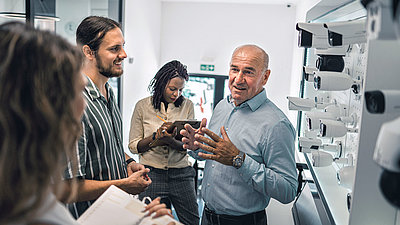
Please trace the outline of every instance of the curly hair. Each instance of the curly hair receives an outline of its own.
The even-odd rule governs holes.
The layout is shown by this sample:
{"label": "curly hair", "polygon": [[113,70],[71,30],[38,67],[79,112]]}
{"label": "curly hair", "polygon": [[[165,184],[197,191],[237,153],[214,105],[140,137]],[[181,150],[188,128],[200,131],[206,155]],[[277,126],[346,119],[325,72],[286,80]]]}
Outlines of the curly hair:
{"label": "curly hair", "polygon": [[53,185],[60,190],[60,182],[62,173],[66,166],[67,158],[74,159],[75,143],[81,131],[80,121],[74,116],[72,102],[75,97],[74,89],[82,66],[83,56],[81,52],[62,38],[46,31],[40,31],[22,23],[10,22],[0,25],[0,155],[0,224],[15,222],[31,218],[42,203]]}
{"label": "curly hair", "polygon": [[[167,63],[158,71],[153,79],[152,79],[148,88],[151,92],[152,96],[152,104],[155,109],[160,110],[161,106],[161,102],[164,101],[163,93],[169,81],[174,78],[177,77],[183,78],[186,81],[188,81],[189,77],[185,66],[181,62],[174,60]],[[174,103],[176,107],[179,107],[182,103],[185,98],[181,95]]]}

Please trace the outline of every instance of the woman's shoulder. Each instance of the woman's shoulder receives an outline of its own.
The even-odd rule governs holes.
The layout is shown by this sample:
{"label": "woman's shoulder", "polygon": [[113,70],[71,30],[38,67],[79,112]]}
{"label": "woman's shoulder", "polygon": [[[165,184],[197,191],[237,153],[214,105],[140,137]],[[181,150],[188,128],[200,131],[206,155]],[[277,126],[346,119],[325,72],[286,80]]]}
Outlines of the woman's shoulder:
{"label": "woman's shoulder", "polygon": [[183,102],[182,103],[182,104],[193,105],[193,102],[189,99],[185,97]]}
{"label": "woman's shoulder", "polygon": [[152,96],[147,96],[149,97],[146,97],[142,99],[137,102],[137,105],[144,105],[151,104],[152,100]]}

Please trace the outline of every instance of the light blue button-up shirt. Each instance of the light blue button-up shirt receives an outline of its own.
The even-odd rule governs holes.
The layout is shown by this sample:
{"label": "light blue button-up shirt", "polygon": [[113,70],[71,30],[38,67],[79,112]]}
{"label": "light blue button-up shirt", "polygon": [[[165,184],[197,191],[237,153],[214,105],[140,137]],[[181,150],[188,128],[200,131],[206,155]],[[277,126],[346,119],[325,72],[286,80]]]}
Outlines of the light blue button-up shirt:
{"label": "light blue button-up shirt", "polygon": [[[241,168],[237,169],[232,166],[227,166],[212,160],[206,161],[202,186],[202,197],[208,207],[219,214],[242,215],[259,211],[265,209],[269,203],[271,197],[283,203],[290,203],[295,197],[297,186],[294,143],[295,139],[295,130],[283,112],[267,98],[265,90],[237,107],[228,98],[223,100],[216,106],[209,124],[209,129],[220,136],[220,127],[224,126],[231,141],[238,149],[246,154],[245,160]],[[196,155],[199,150],[195,152],[189,152],[196,158],[200,158]]]}

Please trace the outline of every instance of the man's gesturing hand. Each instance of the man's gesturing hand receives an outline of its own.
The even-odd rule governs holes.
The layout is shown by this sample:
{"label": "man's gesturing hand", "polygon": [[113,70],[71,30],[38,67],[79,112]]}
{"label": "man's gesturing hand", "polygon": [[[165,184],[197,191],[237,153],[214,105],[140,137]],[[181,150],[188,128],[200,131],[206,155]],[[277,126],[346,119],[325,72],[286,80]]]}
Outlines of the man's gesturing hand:
{"label": "man's gesturing hand", "polygon": [[186,129],[182,129],[179,133],[183,136],[182,141],[184,143],[183,147],[184,149],[197,150],[198,148],[198,147],[194,145],[195,140],[194,136],[197,134],[200,135],[204,135],[203,131],[202,133],[202,128],[205,128],[207,123],[207,119],[203,118],[201,122],[200,126],[198,129],[194,129],[190,124],[185,124],[184,127]]}
{"label": "man's gesturing hand", "polygon": [[195,140],[194,145],[208,152],[213,154],[198,153],[199,156],[205,159],[209,159],[217,161],[225,165],[232,166],[234,157],[239,154],[239,151],[229,138],[223,125],[220,130],[221,130],[222,138],[208,129],[203,127],[201,131],[208,135],[211,139],[208,138],[201,135],[196,134],[195,136],[196,142]]}

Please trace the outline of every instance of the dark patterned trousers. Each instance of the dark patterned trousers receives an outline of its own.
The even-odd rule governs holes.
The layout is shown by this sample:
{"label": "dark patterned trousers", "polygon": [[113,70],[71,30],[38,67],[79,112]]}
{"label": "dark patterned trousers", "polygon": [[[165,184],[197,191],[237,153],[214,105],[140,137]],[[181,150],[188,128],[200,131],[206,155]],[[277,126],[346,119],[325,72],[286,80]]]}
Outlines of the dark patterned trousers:
{"label": "dark patterned trousers", "polygon": [[169,209],[172,203],[177,214],[179,221],[186,225],[199,225],[198,205],[196,199],[195,182],[194,184],[195,173],[194,169],[190,166],[183,168],[171,168],[167,170],[159,169],[148,166],[144,167],[151,169],[148,175],[151,179],[152,183],[147,190],[138,195],[141,200],[147,196],[154,200],[157,197],[161,197],[161,203],[165,203]]}

